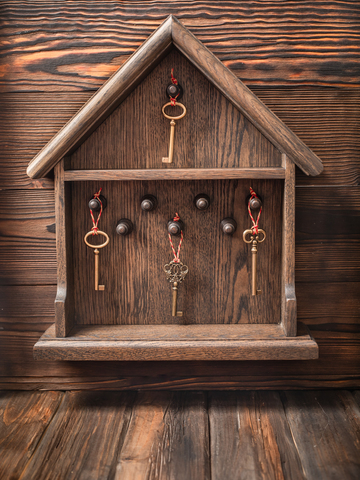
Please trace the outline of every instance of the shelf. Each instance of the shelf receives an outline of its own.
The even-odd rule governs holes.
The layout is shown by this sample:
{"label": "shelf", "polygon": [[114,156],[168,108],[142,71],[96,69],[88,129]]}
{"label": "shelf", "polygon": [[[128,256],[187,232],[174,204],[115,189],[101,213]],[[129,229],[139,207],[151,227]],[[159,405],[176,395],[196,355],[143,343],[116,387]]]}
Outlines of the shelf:
{"label": "shelf", "polygon": [[64,181],[84,181],[101,180],[105,181],[148,180],[198,180],[237,179],[285,179],[285,169],[281,167],[270,167],[268,168],[200,168],[180,169],[176,168],[160,169],[141,169],[121,170],[117,169],[105,170],[68,170],[64,172]]}
{"label": "shelf", "polygon": [[67,338],[56,338],[54,325],[49,328],[34,346],[34,357],[38,360],[66,360],[79,361],[86,360],[109,361],[138,361],[217,360],[305,360],[318,358],[318,346],[303,325],[299,324],[298,337],[286,337],[280,325],[251,325],[247,324],[231,325],[106,325],[76,326]]}

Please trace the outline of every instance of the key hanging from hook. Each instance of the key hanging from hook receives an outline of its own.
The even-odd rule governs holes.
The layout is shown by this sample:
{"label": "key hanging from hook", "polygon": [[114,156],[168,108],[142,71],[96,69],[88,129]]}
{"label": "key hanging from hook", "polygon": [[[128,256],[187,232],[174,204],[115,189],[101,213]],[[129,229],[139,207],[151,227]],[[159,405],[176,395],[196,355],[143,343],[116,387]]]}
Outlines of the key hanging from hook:
{"label": "key hanging from hook", "polygon": [[[250,229],[245,230],[243,233],[243,239],[245,243],[251,243],[252,245],[251,251],[252,255],[252,273],[251,288],[252,296],[256,296],[262,294],[261,290],[257,289],[257,261],[258,245],[264,241],[266,237],[266,232],[263,230],[258,228],[259,221],[262,210],[262,202],[255,202],[253,201],[259,198],[252,188],[250,186],[250,197],[248,201],[248,209],[249,215],[252,221],[253,225]],[[260,205],[258,216],[256,222],[251,212],[252,205],[256,205]]]}
{"label": "key hanging from hook", "polygon": [[[168,230],[170,229],[168,235],[173,254],[174,254],[174,259],[163,267],[167,279],[172,286],[172,316],[182,316],[183,312],[177,310],[177,306],[178,288],[180,284],[185,278],[189,270],[187,266],[183,264],[180,260],[180,252],[183,240],[183,224],[180,219],[178,213],[176,213],[174,219],[168,223]],[[170,224],[173,224],[174,222],[178,222],[180,229],[180,241],[178,246],[177,253],[172,240],[170,231],[173,231]]]}
{"label": "key hanging from hook", "polygon": [[[162,157],[162,163],[173,163],[174,144],[175,134],[175,128],[176,124],[175,120],[179,120],[185,116],[187,112],[185,107],[181,102],[177,102],[177,98],[181,98],[182,94],[182,89],[173,75],[173,68],[171,71],[171,76],[172,84],[168,85],[167,90],[167,94],[171,101],[162,106],[162,112],[165,118],[170,119],[170,136],[168,157]],[[178,106],[182,109],[182,113],[177,116],[171,116],[166,113],[165,109],[170,106],[173,107]]]}

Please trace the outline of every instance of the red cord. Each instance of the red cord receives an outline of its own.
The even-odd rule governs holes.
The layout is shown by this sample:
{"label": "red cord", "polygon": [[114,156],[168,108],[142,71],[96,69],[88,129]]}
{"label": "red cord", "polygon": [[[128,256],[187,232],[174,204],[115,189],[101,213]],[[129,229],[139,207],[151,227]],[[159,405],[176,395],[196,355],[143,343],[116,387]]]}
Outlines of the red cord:
{"label": "red cord", "polygon": [[[181,229],[181,236],[177,252],[176,251],[172,241],[171,234],[169,233],[168,235],[170,244],[174,255],[174,260],[172,260],[176,263],[180,263],[180,256],[179,258],[182,243],[183,241],[183,232]],[[176,213],[173,219],[174,221],[178,222],[180,219],[180,217],[178,213]]]}
{"label": "red cord", "polygon": [[251,227],[253,234],[258,234],[258,225],[260,217],[262,210],[262,206],[260,207],[256,222],[255,221],[251,212],[250,203],[251,199],[254,198],[259,198],[252,188],[250,186],[250,195],[251,195],[248,202],[248,211],[253,224],[253,226]]}
{"label": "red cord", "polygon": [[[171,72],[171,80],[174,85],[178,85],[178,81],[177,80],[173,75],[173,73],[174,69],[172,67]],[[176,104],[176,100],[180,93],[180,92],[175,96],[177,97],[170,97],[171,106],[175,106]]]}
{"label": "red cord", "polygon": [[100,198],[100,194],[102,190],[102,188],[100,188],[100,190],[96,193],[94,195],[94,199],[98,199],[100,203],[100,211],[97,218],[96,223],[95,221],[93,213],[91,209],[90,210],[90,214],[92,219],[93,225],[92,229],[91,230],[93,231],[93,235],[98,234],[98,224],[103,211],[103,206]]}

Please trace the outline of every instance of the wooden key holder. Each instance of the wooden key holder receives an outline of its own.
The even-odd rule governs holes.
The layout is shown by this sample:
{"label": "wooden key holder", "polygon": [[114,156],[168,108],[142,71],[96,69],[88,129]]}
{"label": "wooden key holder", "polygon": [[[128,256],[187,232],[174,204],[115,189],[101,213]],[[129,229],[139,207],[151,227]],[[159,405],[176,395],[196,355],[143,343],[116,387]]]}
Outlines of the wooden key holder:
{"label": "wooden key holder", "polygon": [[[35,358],[42,360],[132,360],[140,361],[279,360],[302,360],[318,358],[318,346],[305,327],[297,323],[295,285],[295,164],[308,175],[318,175],[322,170],[321,160],[285,125],[218,59],[174,17],[170,16],[43,149],[29,164],[28,175],[32,178],[41,178],[54,168],[55,181],[58,287],[55,303],[55,324],[47,330],[34,347]],[[88,229],[88,200],[100,184],[106,188],[107,208],[102,221],[102,230],[109,232],[110,245],[101,254],[101,266],[106,269],[107,286],[100,295],[83,293],[93,291],[94,265],[89,262],[84,236]],[[185,247],[182,255],[189,272],[179,291],[171,292],[162,266],[170,260],[163,255],[168,241],[167,223],[176,210],[186,223]],[[186,115],[174,134],[175,125],[171,126],[169,156],[175,159],[170,167],[159,160],[159,148],[167,149],[170,123],[162,114],[164,86],[158,86],[174,66],[179,73],[186,104],[180,117]],[[261,193],[264,204],[261,227],[266,233],[266,239],[259,248],[258,269],[252,268],[250,246],[243,241],[242,232],[250,227],[245,203],[251,186]],[[115,234],[119,217],[134,225],[130,235]],[[263,294],[251,296],[254,274]],[[143,198],[156,198],[151,208],[142,209]],[[206,199],[206,208],[199,208],[193,200],[199,196]],[[202,101],[204,88],[211,95],[212,103]],[[151,99],[151,105],[143,101],[144,90]]]}

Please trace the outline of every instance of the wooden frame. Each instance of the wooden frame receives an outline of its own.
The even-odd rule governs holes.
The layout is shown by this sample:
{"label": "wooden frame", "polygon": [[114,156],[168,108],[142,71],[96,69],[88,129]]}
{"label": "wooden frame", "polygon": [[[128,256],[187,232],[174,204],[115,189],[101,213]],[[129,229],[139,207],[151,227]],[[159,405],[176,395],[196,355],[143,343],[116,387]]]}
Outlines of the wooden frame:
{"label": "wooden frame", "polygon": [[[58,288],[55,303],[55,327],[50,327],[34,347],[34,358],[52,360],[228,360],[312,359],[318,357],[318,346],[303,326],[297,328],[296,315],[295,272],[295,163],[307,174],[315,175],[322,171],[321,160],[290,130],[239,80],[184,27],[171,15],[148,39],[29,164],[28,173],[32,178],[39,178],[55,167],[55,187],[58,275]],[[213,180],[228,179],[282,179],[284,185],[282,205],[281,304],[281,314],[277,324],[139,325],[76,325],[74,312],[76,308],[73,296],[72,245],[71,197],[73,182],[96,180],[126,181],[133,180],[196,180],[201,179]],[[65,170],[65,156],[70,155],[125,98],[169,51],[172,45],[182,52],[205,76],[282,154],[282,166],[258,168],[206,168]]]}

